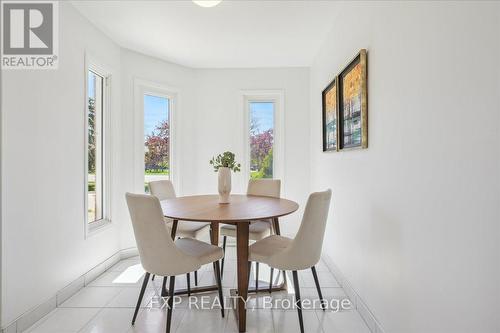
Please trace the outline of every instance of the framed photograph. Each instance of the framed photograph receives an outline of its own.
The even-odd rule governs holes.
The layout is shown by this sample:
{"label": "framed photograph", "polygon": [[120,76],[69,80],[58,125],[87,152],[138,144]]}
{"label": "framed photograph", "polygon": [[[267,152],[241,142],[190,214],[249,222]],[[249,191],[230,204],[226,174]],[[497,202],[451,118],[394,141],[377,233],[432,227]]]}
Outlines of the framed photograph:
{"label": "framed photograph", "polygon": [[356,56],[338,76],[338,92],[339,96],[338,101],[338,144],[339,150],[354,148],[368,148],[368,121],[367,98],[367,61],[366,50],[362,49]]}
{"label": "framed photograph", "polygon": [[323,139],[323,151],[338,151],[338,134],[337,130],[338,112],[338,91],[337,77],[325,88],[322,93],[322,117]]}

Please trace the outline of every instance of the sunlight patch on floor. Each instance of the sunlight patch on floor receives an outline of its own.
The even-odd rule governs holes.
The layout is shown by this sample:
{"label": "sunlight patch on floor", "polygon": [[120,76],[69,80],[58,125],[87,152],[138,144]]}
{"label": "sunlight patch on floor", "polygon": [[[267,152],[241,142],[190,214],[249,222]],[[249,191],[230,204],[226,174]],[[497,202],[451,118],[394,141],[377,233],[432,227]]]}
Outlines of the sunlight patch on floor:
{"label": "sunlight patch on floor", "polygon": [[130,266],[112,281],[114,282],[112,283],[123,284],[134,284],[138,282],[144,274],[145,272],[141,264],[137,264],[135,265]]}

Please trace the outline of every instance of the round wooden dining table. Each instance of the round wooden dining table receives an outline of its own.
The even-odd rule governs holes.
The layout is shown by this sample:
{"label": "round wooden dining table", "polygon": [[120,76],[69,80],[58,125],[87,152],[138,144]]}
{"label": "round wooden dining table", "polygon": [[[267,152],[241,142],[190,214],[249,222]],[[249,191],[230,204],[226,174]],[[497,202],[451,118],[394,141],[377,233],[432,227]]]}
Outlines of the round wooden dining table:
{"label": "round wooden dining table", "polygon": [[[219,242],[219,223],[236,225],[237,259],[237,293],[238,297],[236,313],[238,321],[239,332],[246,332],[246,314],[245,301],[248,295],[248,276],[249,272],[248,257],[249,235],[249,222],[257,220],[271,219],[276,234],[280,234],[279,222],[278,218],[295,212],[299,207],[297,203],[286,199],[270,197],[247,195],[230,195],[230,203],[220,205],[218,195],[198,195],[181,197],[160,201],[164,216],[173,220],[172,229],[172,237],[175,237],[177,223],[184,221],[211,222],[211,244],[218,246]],[[191,293],[216,290],[216,286],[200,287],[191,289]],[[179,294],[176,290],[174,294]]]}

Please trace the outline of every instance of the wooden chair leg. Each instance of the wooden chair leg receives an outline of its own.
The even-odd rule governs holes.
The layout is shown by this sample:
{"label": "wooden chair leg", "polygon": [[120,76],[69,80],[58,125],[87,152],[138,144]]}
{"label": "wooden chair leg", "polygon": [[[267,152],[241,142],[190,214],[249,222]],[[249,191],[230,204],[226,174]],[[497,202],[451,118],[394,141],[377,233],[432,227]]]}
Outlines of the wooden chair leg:
{"label": "wooden chair leg", "polygon": [[153,273],[151,280],[154,281],[155,277],[155,275]]}
{"label": "wooden chair leg", "polygon": [[301,305],[300,289],[299,284],[297,271],[292,271],[294,285],[295,293],[295,297],[297,308],[299,320],[300,329],[301,333],[304,333],[303,319]]}
{"label": "wooden chair leg", "polygon": [[311,269],[314,279],[317,290],[321,305],[322,310],[325,311],[325,303],[322,294],[318,278],[315,266],[312,266]]}
{"label": "wooden chair leg", "polygon": [[146,272],[144,278],[143,282],[139,296],[135,310],[132,321],[132,325],[134,325],[143,297],[149,280],[150,274],[151,273]]}
{"label": "wooden chair leg", "polygon": [[223,247],[224,257],[222,258],[221,267],[221,280],[223,277],[224,270],[225,256],[226,246],[227,236],[223,236]]}
{"label": "wooden chair leg", "polygon": [[258,291],[259,277],[259,262],[256,262],[256,271],[255,284],[255,288],[256,292]]}
{"label": "wooden chair leg", "polygon": [[215,276],[217,283],[218,289],[219,299],[221,306],[221,314],[224,319],[225,314],[224,316],[225,309],[224,311],[224,302],[222,284],[220,270],[219,262],[218,260],[213,263]]}
{"label": "wooden chair leg", "polygon": [[186,273],[187,286],[188,296],[189,297],[191,293],[190,282],[190,273]]}
{"label": "wooden chair leg", "polygon": [[[175,292],[171,292],[167,302],[167,318],[166,329],[166,333],[170,333],[171,321],[172,313],[173,309],[174,293]],[[175,276],[170,276],[169,290],[173,291],[175,287]]]}
{"label": "wooden chair leg", "polygon": [[273,292],[272,291],[273,281],[273,276],[274,270],[271,266],[270,273],[269,288],[269,293]]}
{"label": "wooden chair leg", "polygon": [[194,273],[194,278],[195,286],[198,286],[198,273],[197,269]]}

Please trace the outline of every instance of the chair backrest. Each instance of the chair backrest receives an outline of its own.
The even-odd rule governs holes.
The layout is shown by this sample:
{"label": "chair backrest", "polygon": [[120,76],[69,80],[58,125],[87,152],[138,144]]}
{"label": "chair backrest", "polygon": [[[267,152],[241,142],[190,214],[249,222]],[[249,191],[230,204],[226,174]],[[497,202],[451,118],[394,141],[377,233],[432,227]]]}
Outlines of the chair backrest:
{"label": "chair backrest", "polygon": [[147,272],[162,276],[169,276],[181,274],[195,270],[199,267],[198,260],[185,254],[178,249],[174,243],[164,221],[162,209],[158,198],[150,195],[126,193],[126,199],[132,222],[135,237],[142,265]]}
{"label": "chair backrest", "polygon": [[322,192],[317,192],[310,194],[305,209],[300,227],[292,243],[283,254],[289,259],[291,259],[296,270],[305,269],[317,264],[320,259],[325,231],[331,199],[332,191],[329,189]]}
{"label": "chair backrest", "polygon": [[171,199],[176,197],[176,195],[175,190],[171,181],[169,180],[158,180],[160,181],[155,181],[149,182],[149,185],[150,193],[155,196],[161,201],[168,199]]}
{"label": "chair backrest", "polygon": [[247,195],[253,195],[273,197],[280,198],[281,180],[277,179],[250,179],[248,184],[247,191]]}

